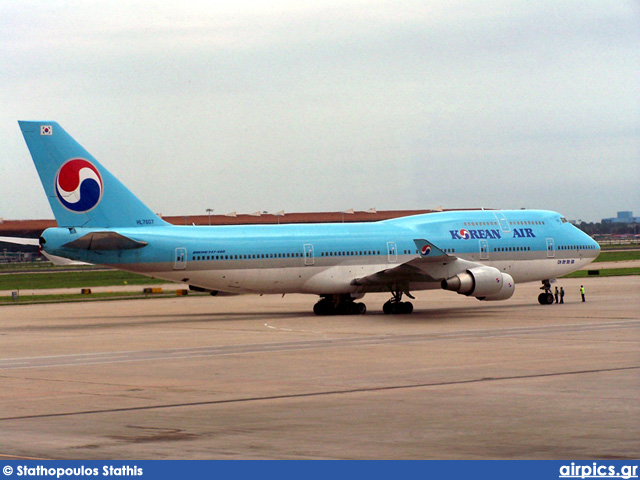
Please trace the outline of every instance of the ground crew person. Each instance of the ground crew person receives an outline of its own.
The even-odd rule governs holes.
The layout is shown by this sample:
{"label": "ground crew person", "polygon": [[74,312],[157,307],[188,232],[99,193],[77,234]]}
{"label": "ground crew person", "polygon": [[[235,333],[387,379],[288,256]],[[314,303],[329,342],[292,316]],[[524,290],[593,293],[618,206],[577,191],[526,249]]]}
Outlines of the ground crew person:
{"label": "ground crew person", "polygon": [[582,299],[582,302],[585,302],[585,290],[583,285],[581,285],[580,290],[581,295]]}
{"label": "ground crew person", "polygon": [[565,294],[563,287],[560,287],[560,303],[563,304],[564,302],[564,292]]}
{"label": "ground crew person", "polygon": [[556,305],[558,302],[559,291],[557,286],[556,285],[554,294],[555,300]]}

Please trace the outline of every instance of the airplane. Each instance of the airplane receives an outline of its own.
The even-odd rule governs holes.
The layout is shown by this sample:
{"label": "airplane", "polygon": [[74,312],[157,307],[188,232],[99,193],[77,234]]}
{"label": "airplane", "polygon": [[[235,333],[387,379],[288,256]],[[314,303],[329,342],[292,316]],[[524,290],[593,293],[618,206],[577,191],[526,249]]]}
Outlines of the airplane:
{"label": "airplane", "polygon": [[506,300],[512,297],[516,283],[542,281],[539,304],[552,304],[551,282],[557,277],[579,269],[591,262],[599,253],[599,244],[570,223],[559,213],[541,210],[471,210],[428,213],[375,222],[349,223],[216,226],[178,226],[169,224],[156,215],[78,143],[56,122],[19,121],[19,124],[58,225],[43,232],[39,242],[44,252],[73,260],[106,266],[171,281],[187,283],[191,289],[216,295],[301,293],[320,296],[312,311],[318,315],[365,314],[367,305],[359,301],[369,292],[389,292],[392,296],[383,306],[384,314],[410,314],[414,306],[402,296],[414,299],[413,290],[444,289],[484,301]]}

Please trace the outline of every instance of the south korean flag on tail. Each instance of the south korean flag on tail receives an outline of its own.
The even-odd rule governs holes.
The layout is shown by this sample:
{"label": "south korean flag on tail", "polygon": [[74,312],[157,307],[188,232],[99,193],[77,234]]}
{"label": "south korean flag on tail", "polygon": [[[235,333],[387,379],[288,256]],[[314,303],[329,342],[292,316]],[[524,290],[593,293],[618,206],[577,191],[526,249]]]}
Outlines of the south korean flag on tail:
{"label": "south korean flag on tail", "polygon": [[52,126],[50,125],[41,125],[40,128],[40,135],[52,135]]}

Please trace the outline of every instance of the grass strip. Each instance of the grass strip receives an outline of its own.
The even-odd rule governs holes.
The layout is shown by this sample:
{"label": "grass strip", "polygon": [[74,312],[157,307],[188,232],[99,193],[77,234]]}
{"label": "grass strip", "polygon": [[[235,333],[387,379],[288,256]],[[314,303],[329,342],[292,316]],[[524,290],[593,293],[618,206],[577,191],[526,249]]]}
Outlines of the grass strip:
{"label": "grass strip", "polygon": [[106,270],[110,268],[97,265],[56,265],[51,262],[37,261],[32,262],[6,263],[0,264],[0,273],[27,272],[52,270],[57,271],[62,271],[67,270],[71,271],[86,270]]}
{"label": "grass strip", "polygon": [[608,244],[602,245],[601,243],[600,247],[602,251],[611,250],[624,250],[622,249],[636,250],[640,249],[640,243],[636,243],[632,244]]}
{"label": "grass strip", "polygon": [[36,273],[29,274],[23,273],[18,273],[6,275],[0,275],[0,290],[37,289],[68,288],[78,288],[104,286],[111,286],[127,284],[130,285],[142,285],[170,283],[162,280],[117,270],[106,270],[108,271],[68,272]]}
{"label": "grass strip", "polygon": [[593,263],[604,262],[625,261],[640,260],[640,251],[619,251],[617,252],[601,252],[598,256]]}
{"label": "grass strip", "polygon": [[[604,269],[599,270],[599,275],[589,275],[587,270],[581,270],[570,273],[559,278],[577,278],[598,277],[619,276],[636,275],[640,275],[640,267],[635,268],[626,268]],[[592,270],[597,270],[599,269],[593,268]]]}
{"label": "grass strip", "polygon": [[[45,303],[57,303],[78,302],[133,299],[147,299],[158,298],[177,297],[175,292],[170,291],[159,294],[144,294],[140,292],[110,292],[86,294],[35,295],[27,295],[21,296],[16,300],[9,296],[0,296],[0,306],[5,305],[23,305]],[[189,292],[189,296],[198,296],[209,295],[205,293]]]}

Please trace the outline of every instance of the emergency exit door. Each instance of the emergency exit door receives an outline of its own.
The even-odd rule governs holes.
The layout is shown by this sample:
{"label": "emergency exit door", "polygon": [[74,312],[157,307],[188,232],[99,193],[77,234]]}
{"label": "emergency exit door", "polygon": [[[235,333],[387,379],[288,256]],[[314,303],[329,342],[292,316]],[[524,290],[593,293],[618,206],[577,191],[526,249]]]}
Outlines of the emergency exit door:
{"label": "emergency exit door", "polygon": [[555,252],[554,239],[552,238],[548,238],[546,239],[547,247],[547,258],[551,258],[555,257]]}
{"label": "emergency exit door", "polygon": [[187,258],[187,252],[186,248],[180,247],[175,249],[174,270],[183,270],[186,268]]}
{"label": "emergency exit door", "polygon": [[389,263],[393,263],[397,262],[397,247],[395,242],[387,242],[388,257],[388,261]]}
{"label": "emergency exit door", "polygon": [[480,259],[483,260],[488,260],[489,258],[489,248],[487,240],[480,240],[479,243]]}
{"label": "emergency exit door", "polygon": [[305,265],[310,266],[310,265],[314,265],[314,249],[312,244],[305,244],[304,247],[304,257]]}

